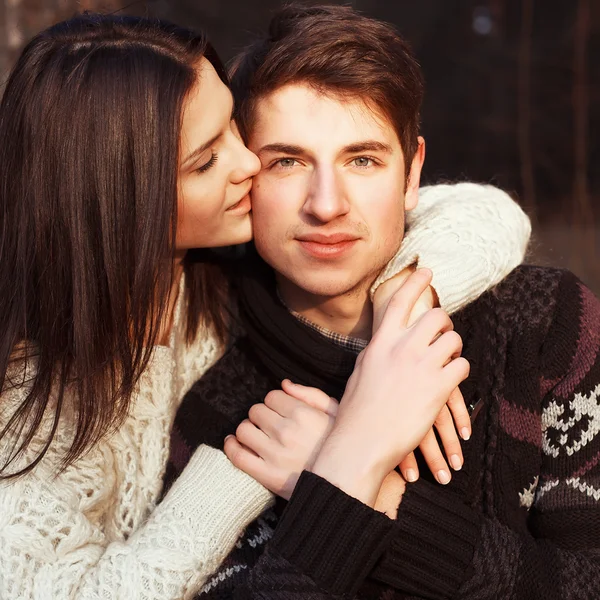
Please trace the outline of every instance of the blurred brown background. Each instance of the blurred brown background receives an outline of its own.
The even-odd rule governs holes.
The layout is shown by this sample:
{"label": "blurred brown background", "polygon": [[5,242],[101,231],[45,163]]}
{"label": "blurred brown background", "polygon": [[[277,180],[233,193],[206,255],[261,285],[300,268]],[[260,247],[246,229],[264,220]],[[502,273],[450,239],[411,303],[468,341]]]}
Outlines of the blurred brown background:
{"label": "blurred brown background", "polygon": [[[348,3],[365,13],[394,23],[412,44],[424,70],[427,82],[427,93],[423,116],[423,131],[428,143],[424,182],[467,179],[495,183],[513,194],[534,220],[534,237],[530,259],[539,263],[570,267],[600,295],[600,70],[600,0],[394,0],[357,0]],[[205,28],[224,59],[228,60],[268,23],[271,11],[283,3],[277,0],[0,0],[0,87],[24,42],[41,29],[80,10],[123,11],[167,18],[184,25]]]}

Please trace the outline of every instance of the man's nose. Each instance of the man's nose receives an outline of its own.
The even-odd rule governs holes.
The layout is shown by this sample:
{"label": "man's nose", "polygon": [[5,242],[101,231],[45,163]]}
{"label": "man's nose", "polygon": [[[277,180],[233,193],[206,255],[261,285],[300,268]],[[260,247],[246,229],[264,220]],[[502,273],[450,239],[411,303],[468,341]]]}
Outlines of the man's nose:
{"label": "man's nose", "polygon": [[327,169],[317,169],[313,172],[309,193],[303,208],[305,213],[310,215],[322,222],[329,222],[349,212],[349,204],[342,183],[336,175],[335,171]]}

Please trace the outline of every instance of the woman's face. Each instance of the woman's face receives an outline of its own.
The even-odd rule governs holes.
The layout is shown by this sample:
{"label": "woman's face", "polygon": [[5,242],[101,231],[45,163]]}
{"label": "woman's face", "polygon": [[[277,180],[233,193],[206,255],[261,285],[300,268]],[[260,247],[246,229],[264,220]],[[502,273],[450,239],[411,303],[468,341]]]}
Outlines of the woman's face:
{"label": "woman's face", "polygon": [[193,248],[225,246],[247,242],[252,238],[250,191],[252,178],[260,169],[260,160],[243,145],[232,118],[233,102],[231,91],[223,84],[209,60],[203,59],[198,70],[198,81],[192,89],[184,105],[180,150],[179,175],[179,198],[176,249],[183,250]]}

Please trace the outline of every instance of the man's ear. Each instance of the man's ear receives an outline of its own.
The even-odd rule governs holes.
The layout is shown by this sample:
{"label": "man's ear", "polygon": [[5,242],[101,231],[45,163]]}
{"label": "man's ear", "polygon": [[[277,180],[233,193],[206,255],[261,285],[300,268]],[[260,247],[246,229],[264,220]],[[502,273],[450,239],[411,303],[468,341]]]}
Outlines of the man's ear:
{"label": "man's ear", "polygon": [[406,186],[405,197],[405,210],[412,210],[418,205],[418,194],[420,183],[420,177],[422,168],[425,158],[425,139],[420,135],[417,139],[418,143],[418,147],[412,160]]}

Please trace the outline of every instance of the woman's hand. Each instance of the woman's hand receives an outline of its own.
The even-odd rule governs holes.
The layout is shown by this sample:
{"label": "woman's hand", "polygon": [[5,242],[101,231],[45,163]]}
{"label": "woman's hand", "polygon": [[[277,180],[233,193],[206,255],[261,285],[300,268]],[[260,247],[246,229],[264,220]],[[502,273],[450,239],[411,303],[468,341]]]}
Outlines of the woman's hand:
{"label": "woman's hand", "polygon": [[324,444],[312,470],[346,492],[373,507],[384,479],[425,437],[453,391],[468,376],[469,363],[459,356],[462,349],[462,339],[454,331],[450,318],[440,309],[433,309],[422,315],[414,325],[409,325],[410,314],[421,295],[431,283],[431,272],[423,269],[411,274],[403,286],[391,298],[381,324],[368,347],[360,355],[341,402],[333,429]]}
{"label": "woman's hand", "polygon": [[390,518],[395,520],[397,517],[398,508],[406,488],[406,483],[403,477],[395,471],[391,471],[385,478],[382,484],[375,502],[374,509],[385,514]]}
{"label": "woman's hand", "polygon": [[312,467],[325,439],[332,429],[338,406],[337,402],[318,389],[295,384],[285,379],[282,383],[282,389],[269,392],[262,403],[251,406],[248,418],[239,425],[234,436],[229,436],[225,442],[224,451],[234,465],[248,474],[274,493],[286,499],[290,498],[301,472]]}
{"label": "woman's hand", "polygon": [[[444,452],[454,470],[459,470],[463,464],[463,454],[457,431],[463,439],[468,440],[471,434],[471,422],[461,391],[457,387],[451,394],[446,405],[442,408],[435,421],[434,426],[438,433],[444,449],[443,454],[432,427],[418,446],[428,466],[438,482],[444,484],[451,480],[451,472],[445,459]],[[392,297],[403,285],[414,270],[413,268],[407,268],[378,287],[373,299],[374,318],[373,323],[373,334],[377,331],[387,307]],[[431,286],[428,286],[415,303],[408,318],[408,327],[413,324],[427,311],[439,305],[437,296]],[[415,455],[411,452],[400,464],[400,469],[406,481],[413,482],[420,476]]]}

